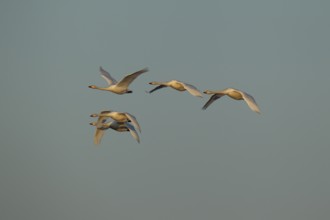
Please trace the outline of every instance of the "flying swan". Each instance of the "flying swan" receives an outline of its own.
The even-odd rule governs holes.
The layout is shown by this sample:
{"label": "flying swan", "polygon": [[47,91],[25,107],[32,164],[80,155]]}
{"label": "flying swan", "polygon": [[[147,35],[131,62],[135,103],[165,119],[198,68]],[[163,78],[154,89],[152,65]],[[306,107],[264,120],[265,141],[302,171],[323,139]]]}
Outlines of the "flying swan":
{"label": "flying swan", "polygon": [[105,119],[109,118],[109,117],[118,122],[132,122],[133,126],[140,132],[141,132],[141,129],[139,124],[134,116],[126,112],[119,112],[108,110],[106,111],[102,111],[98,114],[91,114],[90,117],[98,117],[97,123],[96,126],[99,127],[101,126],[104,120]]}
{"label": "flying swan", "polygon": [[203,97],[201,92],[194,86],[190,84],[182,82],[175,80],[170,80],[172,81],[162,82],[151,82],[148,84],[153,85],[158,85],[153,89],[146,93],[151,93],[159,89],[166,87],[170,87],[176,90],[181,91],[185,91],[187,90],[191,95],[199,97]]}
{"label": "flying swan", "polygon": [[125,76],[122,80],[118,82],[106,71],[101,67],[100,66],[101,77],[103,77],[107,82],[109,86],[107,87],[99,87],[94,85],[90,85],[89,88],[95,89],[109,91],[118,94],[132,93],[132,90],[129,90],[128,87],[137,77],[144,73],[148,71],[148,68],[146,68]]}
{"label": "flying swan", "polygon": [[252,96],[247,93],[236,89],[231,88],[227,88],[223,90],[214,91],[206,90],[203,92],[206,94],[213,94],[210,98],[202,108],[204,110],[216,100],[220,98],[225,95],[226,95],[233,99],[238,100],[244,100],[250,108],[252,110],[255,112],[260,114],[260,110],[256,102]]}

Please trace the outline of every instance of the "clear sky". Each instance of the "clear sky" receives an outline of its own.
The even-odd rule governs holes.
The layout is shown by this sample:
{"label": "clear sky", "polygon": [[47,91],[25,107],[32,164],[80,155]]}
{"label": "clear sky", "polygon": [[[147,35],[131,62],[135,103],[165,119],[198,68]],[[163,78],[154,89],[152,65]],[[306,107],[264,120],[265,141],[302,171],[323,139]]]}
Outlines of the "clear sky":
{"label": "clear sky", "polygon": [[[0,1],[0,122],[0,219],[65,220],[115,219],[154,220],[178,219],[183,220],[220,219],[269,220],[288,219],[292,220],[329,219],[330,195],[330,147],[330,105],[328,96],[330,92],[330,56],[329,1],[285,0],[270,1],[254,0],[221,1],[173,0],[160,1],[148,0],[77,1],[71,0],[45,1],[41,0],[21,1]],[[231,87],[241,89],[254,96],[260,107],[261,115],[252,112],[245,103],[225,97],[216,101],[205,112],[200,109],[209,97],[205,95],[203,99],[169,89],[159,90],[152,94],[146,94],[145,90],[151,89],[150,81],[164,81],[172,79],[181,80],[194,85],[201,90]],[[107,132],[99,147],[93,145],[94,128],[89,125],[92,120],[88,115],[107,109],[128,112],[136,116],[142,128],[140,145],[127,133]],[[88,85],[107,85],[98,73],[99,66],[104,66],[116,79],[147,66],[151,70],[138,78],[131,86],[132,94],[120,95],[89,89]]]}

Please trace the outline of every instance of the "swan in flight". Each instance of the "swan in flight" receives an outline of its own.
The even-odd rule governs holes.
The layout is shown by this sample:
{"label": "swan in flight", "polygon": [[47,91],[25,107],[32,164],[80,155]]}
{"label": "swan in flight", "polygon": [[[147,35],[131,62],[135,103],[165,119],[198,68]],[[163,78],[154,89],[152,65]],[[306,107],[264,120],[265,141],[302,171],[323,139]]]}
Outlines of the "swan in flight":
{"label": "swan in flight", "polygon": [[129,90],[128,87],[138,76],[148,71],[148,68],[145,68],[131,74],[125,76],[122,80],[118,82],[106,71],[101,67],[100,66],[101,77],[103,77],[107,82],[109,86],[107,87],[99,87],[94,85],[90,85],[89,88],[95,89],[109,91],[118,94],[132,93],[132,90]]}
{"label": "swan in flight", "polygon": [[118,122],[131,122],[135,128],[139,130],[140,133],[141,131],[141,129],[139,124],[134,116],[126,112],[119,112],[107,110],[108,111],[103,111],[98,114],[91,114],[90,117],[98,117],[97,123],[96,126],[99,127],[101,126],[104,120],[105,119],[109,118],[109,117]]}
{"label": "swan in flight", "polygon": [[140,139],[138,134],[135,129],[130,123],[126,122],[108,121],[110,122],[105,123],[103,122],[106,122],[106,119],[104,119],[100,127],[97,127],[97,122],[91,122],[90,125],[96,126],[96,130],[94,136],[94,144],[96,145],[100,144],[102,138],[104,134],[104,131],[110,128],[118,132],[125,132],[129,131],[133,138],[139,143],[140,143]]}
{"label": "swan in flight", "polygon": [[226,95],[236,100],[244,100],[250,108],[252,110],[255,112],[260,114],[260,110],[256,102],[253,97],[245,92],[235,89],[231,88],[227,88],[223,90],[215,91],[205,90],[204,93],[207,94],[213,94],[203,107],[202,109],[204,110],[216,100],[220,98],[225,95]]}
{"label": "swan in flight", "polygon": [[153,89],[146,93],[151,93],[159,89],[166,87],[170,87],[176,90],[181,91],[185,91],[187,90],[191,95],[199,97],[203,97],[201,92],[194,86],[193,85],[182,82],[175,80],[170,80],[172,81],[164,82],[151,82],[148,84],[153,85],[158,85]]}

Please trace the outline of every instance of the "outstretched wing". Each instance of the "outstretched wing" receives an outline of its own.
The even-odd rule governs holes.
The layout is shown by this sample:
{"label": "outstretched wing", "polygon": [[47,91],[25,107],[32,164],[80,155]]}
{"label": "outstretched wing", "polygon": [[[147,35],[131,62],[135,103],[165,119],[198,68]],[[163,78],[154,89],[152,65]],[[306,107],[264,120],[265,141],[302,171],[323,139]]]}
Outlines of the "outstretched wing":
{"label": "outstretched wing", "polygon": [[130,133],[137,142],[140,143],[140,139],[138,134],[135,129],[134,126],[133,127],[130,123],[126,122],[125,124],[128,129]]}
{"label": "outstretched wing", "polygon": [[252,110],[255,112],[260,114],[261,113],[259,108],[256,102],[252,96],[244,92],[240,91],[243,97],[243,98],[250,108]]}
{"label": "outstretched wing", "polygon": [[134,127],[138,129],[140,133],[141,131],[141,129],[139,124],[134,116],[126,112],[125,114],[129,120],[130,120]]}
{"label": "outstretched wing", "polygon": [[127,88],[133,81],[134,80],[140,75],[148,71],[148,68],[145,68],[143,69],[128,75],[124,77],[121,81],[117,83],[117,86],[120,87]]}
{"label": "outstretched wing", "polygon": [[158,86],[153,89],[149,91],[145,91],[148,93],[151,93],[157,90],[168,86],[162,85],[160,85]]}
{"label": "outstretched wing", "polygon": [[104,134],[104,130],[97,128],[96,129],[94,137],[94,144],[96,145],[100,144],[102,138]]}
{"label": "outstretched wing", "polygon": [[109,85],[112,85],[117,83],[117,81],[112,77],[111,76],[111,75],[100,66],[100,69],[101,77],[105,79]]}
{"label": "outstretched wing", "polygon": [[185,89],[191,94],[198,97],[203,97],[202,93],[194,86],[193,85],[181,82]]}
{"label": "outstretched wing", "polygon": [[204,110],[216,100],[222,97],[224,94],[215,94],[210,97],[210,98],[202,108]]}

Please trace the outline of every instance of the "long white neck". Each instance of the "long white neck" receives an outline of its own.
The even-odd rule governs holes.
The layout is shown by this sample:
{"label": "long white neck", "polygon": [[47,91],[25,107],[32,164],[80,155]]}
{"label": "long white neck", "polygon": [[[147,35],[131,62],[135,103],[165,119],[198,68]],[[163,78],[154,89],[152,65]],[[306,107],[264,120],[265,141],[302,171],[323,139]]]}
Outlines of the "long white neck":
{"label": "long white neck", "polygon": [[92,88],[94,89],[108,91],[109,89],[109,87],[103,87],[93,86]]}
{"label": "long white neck", "polygon": [[163,82],[159,82],[153,81],[155,82],[151,82],[148,84],[155,85],[165,85],[167,84]]}

